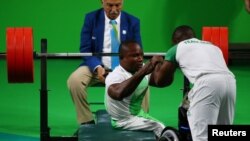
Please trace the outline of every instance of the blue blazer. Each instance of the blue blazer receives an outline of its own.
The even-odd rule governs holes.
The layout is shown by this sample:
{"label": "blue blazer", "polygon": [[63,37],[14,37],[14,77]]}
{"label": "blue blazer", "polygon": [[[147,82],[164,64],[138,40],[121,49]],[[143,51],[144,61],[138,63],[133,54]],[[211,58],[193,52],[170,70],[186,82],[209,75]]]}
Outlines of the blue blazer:
{"label": "blue blazer", "polygon": [[[101,53],[103,49],[104,31],[104,27],[105,19],[104,10],[100,9],[93,12],[86,14],[84,23],[82,29],[81,33],[80,52],[83,53],[91,53],[89,52],[96,53]],[[137,41],[140,45],[142,47],[140,31],[140,23],[139,19],[127,13],[122,11],[121,14],[120,35],[120,40],[121,42],[127,40],[133,40]],[[101,56],[86,56],[88,57],[83,57],[83,61],[80,65],[87,65],[93,73],[95,67],[98,65],[102,65]]]}

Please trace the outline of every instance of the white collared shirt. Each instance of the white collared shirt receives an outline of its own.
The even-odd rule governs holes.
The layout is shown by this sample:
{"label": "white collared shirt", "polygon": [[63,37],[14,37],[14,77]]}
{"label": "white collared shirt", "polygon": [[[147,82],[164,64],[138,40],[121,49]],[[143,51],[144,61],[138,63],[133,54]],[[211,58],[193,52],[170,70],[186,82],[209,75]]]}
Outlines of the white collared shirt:
{"label": "white collared shirt", "polygon": [[[103,46],[103,50],[101,50],[105,53],[111,53],[111,41],[110,30],[112,29],[112,25],[110,24],[110,20],[107,16],[105,12],[105,19],[104,34]],[[110,68],[111,70],[111,56],[103,56],[102,58],[102,62],[106,68]],[[120,39],[120,14],[115,20],[117,23],[118,39]]]}

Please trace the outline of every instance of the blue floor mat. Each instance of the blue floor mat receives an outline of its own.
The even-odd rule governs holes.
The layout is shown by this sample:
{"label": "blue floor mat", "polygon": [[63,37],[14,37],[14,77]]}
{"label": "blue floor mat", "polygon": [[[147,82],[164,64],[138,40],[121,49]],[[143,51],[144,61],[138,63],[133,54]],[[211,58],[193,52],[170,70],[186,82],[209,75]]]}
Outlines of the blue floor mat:
{"label": "blue floor mat", "polygon": [[25,136],[12,134],[2,133],[0,133],[0,141],[37,141],[41,140],[38,138]]}

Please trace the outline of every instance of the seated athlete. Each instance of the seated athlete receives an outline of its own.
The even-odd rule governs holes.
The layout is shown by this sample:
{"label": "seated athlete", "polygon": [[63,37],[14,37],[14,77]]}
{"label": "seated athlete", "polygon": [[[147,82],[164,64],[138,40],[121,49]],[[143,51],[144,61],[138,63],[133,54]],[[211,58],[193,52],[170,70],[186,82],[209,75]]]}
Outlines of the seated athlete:
{"label": "seated athlete", "polygon": [[107,112],[111,115],[112,125],[115,129],[116,128],[131,130],[136,130],[153,131],[158,139],[165,126],[163,123],[157,120],[146,113],[142,109],[141,104],[149,85],[150,78],[149,74],[153,71],[158,61],[162,61],[162,58],[158,56],[153,57],[149,62],[144,65],[143,62],[143,51],[139,45],[139,44],[134,41],[127,41],[122,43],[119,49],[119,55],[120,65],[115,68],[112,72],[107,75],[105,82],[106,86],[105,91],[105,104]]}

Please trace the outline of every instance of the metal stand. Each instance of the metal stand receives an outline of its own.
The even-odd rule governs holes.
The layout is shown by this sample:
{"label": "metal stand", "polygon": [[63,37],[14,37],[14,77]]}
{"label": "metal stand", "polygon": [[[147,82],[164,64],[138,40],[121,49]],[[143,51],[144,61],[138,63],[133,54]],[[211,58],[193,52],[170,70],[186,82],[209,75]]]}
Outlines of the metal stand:
{"label": "metal stand", "polygon": [[189,106],[189,102],[187,102],[188,98],[187,96],[189,91],[190,91],[191,87],[190,89],[190,83],[188,79],[184,75],[184,82],[183,95],[183,99],[182,104],[178,109],[178,123],[179,133],[183,141],[192,141],[192,138],[190,129],[187,116],[187,111]]}
{"label": "metal stand", "polygon": [[[40,65],[41,73],[41,80],[40,99],[40,140],[43,141],[76,141],[79,139],[76,137],[51,137],[50,134],[50,129],[48,126],[48,98],[47,79],[47,56],[41,56],[41,67]],[[41,53],[47,53],[47,39],[41,39]]]}

